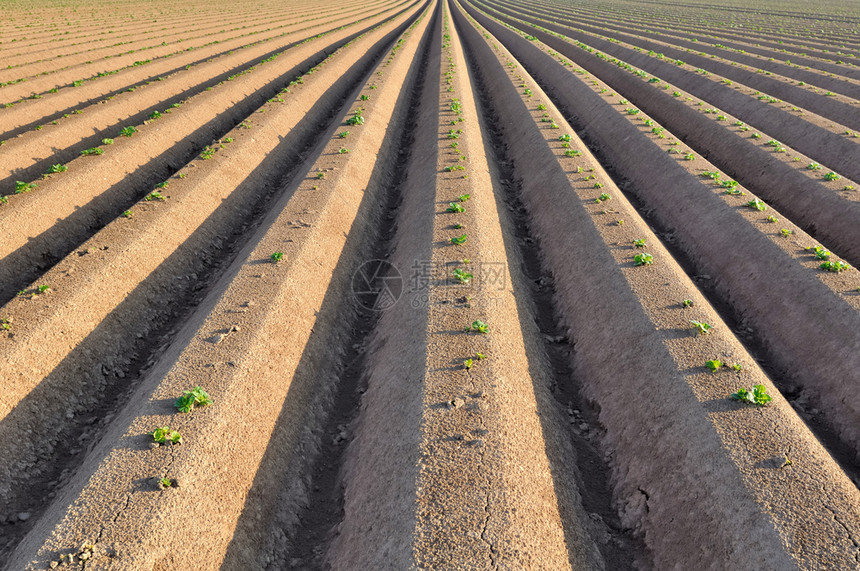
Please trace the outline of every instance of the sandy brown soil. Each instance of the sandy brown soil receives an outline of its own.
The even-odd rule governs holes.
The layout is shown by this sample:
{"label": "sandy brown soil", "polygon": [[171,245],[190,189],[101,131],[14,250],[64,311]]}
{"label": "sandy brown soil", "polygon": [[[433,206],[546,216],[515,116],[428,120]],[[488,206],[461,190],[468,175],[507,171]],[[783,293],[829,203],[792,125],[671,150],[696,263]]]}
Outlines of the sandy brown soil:
{"label": "sandy brown soil", "polygon": [[[857,108],[860,13],[846,3],[772,4],[768,16],[741,3],[669,5],[627,1],[393,0],[320,6],[255,0],[241,5],[142,3],[107,8],[89,0],[50,11],[18,0],[0,8],[0,273],[0,567],[11,571],[59,568],[168,570],[199,569],[860,569],[860,401],[857,396],[860,336],[860,211]],[[758,384],[773,399],[763,407],[737,401],[732,394]],[[212,403],[181,413],[176,400],[197,386]],[[163,426],[180,433],[181,444],[157,444],[153,432]]]}

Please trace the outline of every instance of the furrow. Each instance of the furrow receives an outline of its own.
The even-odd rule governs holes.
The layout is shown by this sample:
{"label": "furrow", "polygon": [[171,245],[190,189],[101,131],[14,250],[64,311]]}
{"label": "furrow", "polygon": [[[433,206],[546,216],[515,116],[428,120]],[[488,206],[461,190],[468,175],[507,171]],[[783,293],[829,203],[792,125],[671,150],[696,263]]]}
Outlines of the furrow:
{"label": "furrow", "polygon": [[[54,261],[66,255],[108,221],[115,218],[194,157],[213,145],[231,129],[249,119],[256,108],[269,99],[282,100],[290,88],[330,53],[362,31],[349,27],[325,37],[330,44],[322,48],[316,40],[297,45],[275,60],[214,90],[201,93],[170,113],[137,129],[131,137],[117,136],[103,156],[80,157],[65,165],[68,171],[59,174],[23,195],[11,197],[8,203],[0,206],[0,224],[12,224],[24,229],[0,245],[1,299],[7,300]],[[391,16],[381,16],[363,24],[371,25]]]}
{"label": "furrow", "polygon": [[548,389],[550,376],[530,304],[517,302],[526,285],[499,214],[495,192],[498,186],[481,151],[486,148],[456,31],[446,24],[442,30],[441,56],[434,48],[416,129],[415,156],[404,185],[398,220],[393,255],[387,260],[405,278],[402,297],[381,315],[368,348],[367,385],[344,469],[344,514],[325,558],[331,568],[599,568],[602,556],[587,531],[587,517],[579,501],[571,453],[557,429],[561,424]]}
{"label": "furrow", "polygon": [[837,428],[840,438],[858,452],[860,403],[851,386],[842,380],[851,378],[860,356],[846,349],[860,342],[846,338],[860,323],[858,300],[853,294],[860,283],[856,270],[832,274],[819,269],[820,261],[803,249],[816,244],[798,228],[787,229],[790,237],[781,237],[765,219],[769,213],[779,218],[779,212],[762,204],[768,214],[744,205],[748,199],[727,196],[704,183],[699,169],[714,170],[710,164],[692,155],[695,161],[685,160],[687,149],[671,155],[653,141],[624,110],[607,104],[592,88],[571,71],[560,72],[557,61],[542,48],[470,8],[466,9],[483,25],[488,27],[523,64],[567,117],[575,117],[576,127],[586,141],[600,149],[601,158],[612,166],[615,175],[625,180],[625,189],[647,209],[686,257],[715,293],[744,323],[755,331],[786,390],[797,386],[819,404],[828,423]]}
{"label": "furrow", "polygon": [[830,169],[790,149],[791,143],[777,143],[766,133],[751,133],[750,128],[727,112],[703,107],[673,85],[660,81],[633,67],[587,55],[560,38],[539,31],[535,31],[547,44],[597,76],[614,91],[600,89],[606,101],[616,103],[615,98],[622,95],[620,104],[635,113],[643,111],[660,124],[649,128],[643,124],[643,131],[653,133],[655,138],[665,139],[664,127],[728,175],[790,217],[793,222],[855,265],[860,265],[860,197],[849,189],[857,187],[856,181],[847,180],[841,175],[829,182],[824,178]]}
{"label": "furrow", "polygon": [[[123,100],[140,96],[137,90],[155,83],[163,90],[167,88],[159,83],[173,75],[171,83],[176,83],[177,75],[184,84],[196,81],[196,91],[210,87],[259,61],[270,57],[289,47],[291,42],[318,34],[330,33],[340,26],[354,24],[397,8],[393,6],[369,13],[362,18],[340,16],[321,23],[303,26],[299,23],[291,29],[250,41],[244,37],[217,43],[193,50],[183,49],[169,57],[139,65],[130,65],[102,75],[82,78],[81,85],[67,85],[54,94],[49,92],[14,103],[12,110],[4,113],[0,136],[6,139],[46,129],[51,130],[55,120],[58,124],[69,115],[81,113],[97,104],[101,105],[118,97]],[[145,103],[133,106],[136,111],[143,109],[150,111]],[[127,117],[133,115],[126,109]]]}
{"label": "furrow", "polygon": [[[582,45],[590,50],[592,45],[662,79],[668,81],[713,106],[729,110],[741,120],[754,127],[770,134],[820,163],[828,164],[839,173],[854,180],[860,180],[860,163],[854,159],[859,149],[856,139],[846,137],[844,128],[806,111],[802,116],[795,116],[789,111],[762,100],[753,92],[746,93],[733,89],[727,89],[720,79],[690,72],[674,64],[664,62],[649,55],[596,38],[589,38],[589,45]],[[536,33],[550,42],[551,46],[572,58],[577,53],[568,42],[555,41],[536,28],[530,33]],[[592,67],[587,58],[575,57],[587,70]],[[520,23],[507,16],[498,15],[515,26]],[[554,33],[570,32],[560,26]],[[545,29],[552,30],[554,25],[547,24]]]}
{"label": "furrow", "polygon": [[[551,19],[557,22],[598,31],[602,35],[622,32],[630,39],[648,38],[678,49],[684,49],[685,57],[689,50],[693,50],[697,56],[708,57],[715,55],[727,61],[750,65],[757,69],[766,70],[788,77],[815,84],[823,88],[833,90],[856,99],[860,94],[860,86],[853,82],[845,81],[849,78],[856,80],[860,78],[860,70],[852,69],[843,65],[829,64],[819,61],[791,55],[791,62],[773,61],[767,58],[784,57],[778,51],[761,49],[749,44],[732,44],[740,46],[734,50],[727,50],[722,44],[718,47],[696,37],[682,34],[673,30],[671,34],[666,32],[656,32],[624,24],[615,19],[600,22],[601,26],[597,28],[593,17],[575,15],[532,4],[528,8],[515,2],[494,2],[494,5],[527,11],[539,17]],[[810,69],[803,69],[798,62],[802,63]]]}
{"label": "furrow", "polygon": [[[297,8],[292,12],[280,14],[275,19],[270,15],[249,20],[232,20],[228,28],[216,17],[213,22],[195,22],[193,26],[163,27],[160,31],[169,31],[165,35],[135,40],[75,53],[62,53],[57,47],[51,48],[51,58],[34,59],[35,54],[28,54],[25,59],[16,64],[10,58],[5,69],[0,72],[0,82],[14,82],[24,77],[28,81],[40,76],[53,75],[54,87],[63,86],[63,81],[56,78],[60,71],[77,70],[77,77],[93,75],[84,64],[89,65],[96,59],[114,60],[130,52],[144,55],[149,59],[159,58],[174,51],[181,42],[183,48],[199,49],[207,43],[198,41],[214,38],[219,42],[224,42],[220,38],[229,33],[241,32],[242,36],[253,35],[287,25],[294,24],[301,20],[303,9]],[[39,88],[31,87],[33,92],[39,92]],[[116,65],[116,60],[108,63]]]}
{"label": "furrow", "polygon": [[[301,163],[308,148],[319,145],[320,137],[329,129],[340,105],[354,91],[408,19],[415,16],[415,9],[381,25],[328,60],[300,87],[288,103],[267,105],[265,117],[247,130],[241,127],[231,133],[233,141],[220,150],[213,169],[197,174],[200,162],[183,170],[189,177],[171,179],[169,188],[162,189],[164,204],[143,203],[132,209],[130,218],[116,220],[84,245],[83,258],[74,253],[46,275],[55,285],[40,299],[17,299],[2,308],[15,325],[2,341],[3,371],[19,370],[5,394],[0,430],[9,434],[27,432],[31,438],[23,445],[4,447],[6,481],[3,490],[4,506],[11,509],[30,498],[23,483],[62,463],[53,456],[64,452],[60,436],[78,415],[86,417],[97,409],[102,395],[154,389],[152,372],[137,382],[118,380],[128,357],[138,358],[136,340],[146,338],[160,325],[178,327],[186,317],[176,304],[209,284],[197,280],[208,270],[221,271],[212,261],[225,253],[218,248],[238,244],[272,195],[282,205],[305,179],[281,181],[286,165]],[[20,368],[15,363],[39,354],[39,366]],[[297,216],[281,222],[300,230],[308,226]],[[253,260],[246,266],[254,271],[259,264]],[[48,394],[65,396],[61,398],[43,399]],[[275,191],[282,184],[290,185],[283,191]],[[341,200],[337,191],[329,199]]]}
{"label": "furrow", "polygon": [[[606,433],[600,442],[612,462],[616,496],[624,525],[642,534],[658,568],[808,568],[853,566],[857,550],[821,504],[838,498],[844,502],[834,511],[855,515],[860,493],[816,440],[661,244],[588,151],[571,160],[563,152],[585,148],[526,71],[533,66],[506,53],[505,29],[486,21],[489,30],[503,34],[494,37],[473,28],[458,11],[456,18],[493,105],[492,114],[521,182],[520,192],[539,241],[543,261],[553,274],[557,306],[574,345],[573,366],[587,396],[597,404]],[[775,396],[770,406],[758,412],[728,399],[729,393],[748,383],[765,385]],[[708,356],[742,364],[741,372],[710,372],[703,365]],[[710,334],[700,334],[688,323],[692,317],[713,325]],[[634,255],[647,250],[653,257],[653,265],[635,265]],[[586,182],[570,167],[572,163],[597,177]],[[644,239],[648,250],[634,248],[634,239]],[[571,134],[566,148],[557,134]],[[690,308],[679,303],[690,298]],[[553,122],[541,121],[547,113]]]}

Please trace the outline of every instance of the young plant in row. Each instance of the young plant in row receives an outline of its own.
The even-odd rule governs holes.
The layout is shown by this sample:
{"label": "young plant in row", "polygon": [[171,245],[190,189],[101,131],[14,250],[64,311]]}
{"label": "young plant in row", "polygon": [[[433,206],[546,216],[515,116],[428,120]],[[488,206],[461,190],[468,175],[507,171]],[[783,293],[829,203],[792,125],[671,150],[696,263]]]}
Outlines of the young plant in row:
{"label": "young plant in row", "polygon": [[175,406],[180,413],[188,413],[195,409],[211,405],[213,402],[211,398],[202,387],[198,386],[193,389],[185,391],[182,396],[175,401]]}
{"label": "young plant in row", "polygon": [[28,183],[21,181],[16,181],[15,186],[15,194],[22,194],[28,192],[33,189],[37,187],[37,183]]}
{"label": "young plant in row", "polygon": [[634,265],[637,266],[651,265],[653,262],[653,256],[645,252],[634,255]]}
{"label": "young plant in row", "polygon": [[461,236],[452,237],[450,240],[451,243],[455,245],[461,245],[465,243],[467,239],[467,235],[466,234],[462,234]]}
{"label": "young plant in row", "polygon": [[452,273],[454,278],[458,280],[459,283],[464,284],[468,284],[471,280],[473,278],[473,274],[466,271],[460,268],[455,268]]}
{"label": "young plant in row", "polygon": [[446,211],[450,213],[460,213],[465,212],[465,208],[459,203],[455,202],[449,202]]}
{"label": "young plant in row", "polygon": [[353,113],[354,114],[345,121],[346,125],[363,125],[365,120],[362,114],[362,110],[359,106]]}
{"label": "young plant in row", "polygon": [[469,325],[465,326],[464,331],[467,332],[477,332],[483,334],[489,333],[489,328],[488,324],[480,320],[475,320]]}
{"label": "young plant in row", "polygon": [[154,442],[162,445],[171,444],[182,444],[182,436],[178,431],[172,430],[166,426],[154,430],[153,432],[149,433],[153,438]]}
{"label": "young plant in row", "polygon": [[690,322],[697,331],[698,334],[708,334],[713,327],[709,324],[705,322],[701,322],[696,320],[690,320]]}
{"label": "young plant in row", "polygon": [[731,393],[731,398],[749,404],[760,406],[765,406],[772,401],[772,397],[767,394],[765,385],[754,385],[752,391],[742,388],[735,393]]}
{"label": "young plant in row", "polygon": [[750,201],[746,204],[749,208],[759,211],[764,211],[767,209],[767,205],[762,201],[757,198]]}
{"label": "young plant in row", "polygon": [[828,260],[832,254],[828,251],[820,246],[813,247],[807,247],[806,250],[811,252],[817,259],[822,260]]}
{"label": "young plant in row", "polygon": [[838,261],[827,261],[820,264],[819,268],[834,273],[838,273],[852,268],[850,265],[844,262]]}

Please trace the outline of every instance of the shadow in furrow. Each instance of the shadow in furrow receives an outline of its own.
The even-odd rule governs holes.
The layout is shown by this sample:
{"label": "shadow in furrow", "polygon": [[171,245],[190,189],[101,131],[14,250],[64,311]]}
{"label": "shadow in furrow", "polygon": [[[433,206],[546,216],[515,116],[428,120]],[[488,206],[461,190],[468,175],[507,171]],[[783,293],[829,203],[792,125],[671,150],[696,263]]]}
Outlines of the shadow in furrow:
{"label": "shadow in furrow", "polygon": [[[310,338],[297,370],[288,396],[251,490],[222,568],[227,570],[248,568],[243,546],[264,544],[257,554],[257,564],[264,569],[321,568],[332,534],[344,515],[343,467],[347,445],[367,382],[366,368],[367,344],[382,313],[366,308],[373,303],[364,298],[359,304],[351,294],[344,296],[342,289],[331,288],[324,299],[318,322],[329,323],[337,320],[338,325]],[[397,231],[397,215],[402,199],[402,190],[413,155],[408,151],[413,147],[421,98],[430,51],[430,42],[439,17],[435,11],[396,106],[397,110],[390,124],[369,185],[331,283],[347,283],[363,261],[389,259]],[[285,458],[291,458],[295,450],[302,450],[302,457],[285,464]],[[320,355],[327,355],[328,363],[320,363]],[[313,406],[302,407],[309,400],[316,402]],[[296,418],[296,409],[307,410]]]}
{"label": "shadow in furrow", "polygon": [[[265,221],[275,203],[285,200],[284,190],[301,171],[305,158],[319,152],[355,94],[388,47],[388,42],[380,42],[318,99],[318,103],[289,134],[188,239],[142,282],[36,387],[0,423],[0,456],[15,476],[8,499],[0,505],[0,514],[26,512],[32,515],[26,522],[2,522],[4,543],[0,543],[0,562],[38,521],[40,515],[86,458],[86,450],[94,447],[108,425],[178,331],[247,242],[253,230]],[[30,432],[27,442],[20,441],[20,432],[25,425]]]}

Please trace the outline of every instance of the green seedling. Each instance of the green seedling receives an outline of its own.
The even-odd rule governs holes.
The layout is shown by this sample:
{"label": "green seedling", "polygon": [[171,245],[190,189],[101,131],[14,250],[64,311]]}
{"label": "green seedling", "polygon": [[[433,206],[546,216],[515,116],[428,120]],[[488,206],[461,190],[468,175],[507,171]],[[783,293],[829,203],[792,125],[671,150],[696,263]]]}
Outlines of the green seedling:
{"label": "green seedling", "polygon": [[112,145],[114,142],[114,140],[110,138],[106,138],[102,139],[102,144],[107,145]]}
{"label": "green seedling", "polygon": [[131,137],[134,133],[138,132],[137,131],[136,127],[132,126],[127,126],[120,130],[120,136]]}
{"label": "green seedling", "polygon": [[[607,193],[603,193],[599,196],[598,200],[602,202],[602,201],[606,201],[611,199],[611,195]],[[600,184],[598,183],[597,183],[595,184]]]}
{"label": "green seedling", "polygon": [[461,213],[465,211],[465,208],[460,204],[456,202],[450,202],[446,211],[452,213]]}
{"label": "green seedling", "polygon": [[458,223],[456,224],[455,224],[452,226],[456,229],[460,229],[464,227],[462,224]]}
{"label": "green seedling", "polygon": [[131,218],[133,214],[131,210],[125,210],[121,215],[126,218]]}
{"label": "green seedling", "polygon": [[766,393],[766,387],[763,385],[754,385],[752,392],[744,388],[739,389],[738,392],[731,394],[731,398],[742,402],[759,406],[765,406],[772,401],[772,397]]}
{"label": "green seedling", "polygon": [[149,433],[153,438],[155,443],[164,444],[182,444],[182,437],[178,431],[172,430],[166,426],[164,427],[155,429],[153,432]]}
{"label": "green seedling", "polygon": [[831,272],[837,273],[852,268],[849,264],[839,261],[827,261],[822,263],[819,267],[824,270]]}
{"label": "green seedling", "polygon": [[281,252],[275,252],[270,255],[270,259],[275,263],[280,262],[283,258],[283,253]]}
{"label": "green seedling", "polygon": [[653,262],[653,256],[647,253],[643,253],[634,255],[634,265],[637,266],[651,265]]}
{"label": "green seedling", "polygon": [[461,202],[465,202],[470,199],[470,194],[463,194],[458,197],[458,200]]}
{"label": "green seedling", "polygon": [[783,229],[780,230],[780,232],[783,237],[787,237],[793,234],[794,232],[791,230],[783,228]]}
{"label": "green seedling", "polygon": [[451,243],[455,245],[461,245],[465,243],[467,239],[466,233],[462,235],[457,237],[452,237],[450,240]]}
{"label": "green seedling", "polygon": [[722,367],[723,363],[721,361],[717,360],[710,360],[706,361],[705,366],[711,370],[713,372],[715,372],[718,368]]}
{"label": "green seedling", "polygon": [[364,119],[361,108],[357,108],[351,117],[346,120],[346,125],[363,125],[365,120]]}
{"label": "green seedling", "polygon": [[97,147],[93,147],[93,148],[86,149],[81,151],[80,153],[82,156],[97,155],[101,155],[105,152],[104,151],[103,149]]}
{"label": "green seedling", "polygon": [[484,322],[480,320],[474,320],[471,325],[465,327],[464,330],[467,332],[477,332],[483,334],[487,334],[489,331],[489,326]]}
{"label": "green seedling", "polygon": [[65,165],[61,164],[55,164],[51,166],[46,174],[54,174],[63,172],[67,171],[67,167]]}
{"label": "green seedling", "polygon": [[478,352],[477,354],[476,352],[476,357],[478,360],[482,360],[486,358],[486,355],[482,353]]}
{"label": "green seedling", "polygon": [[474,363],[473,359],[469,358],[464,360],[464,368],[467,370],[471,369]]}
{"label": "green seedling", "polygon": [[450,166],[446,166],[444,170],[445,172],[449,172],[465,170],[465,167],[462,165],[452,165]]}
{"label": "green seedling", "polygon": [[570,142],[571,138],[571,135],[567,134],[562,134],[564,135],[559,136],[558,140],[564,142]]}
{"label": "green seedling", "polygon": [[369,98],[369,96],[365,94],[363,94],[360,96],[360,100],[365,101],[367,101]]}
{"label": "green seedling", "polygon": [[156,200],[165,201],[166,197],[159,192],[155,191],[152,192],[145,196],[144,200],[148,201],[152,201]]}
{"label": "green seedling", "polygon": [[229,143],[227,144],[234,142],[234,139],[230,137],[228,137],[224,139],[224,143]]}
{"label": "green seedling", "polygon": [[743,368],[742,364],[740,363],[734,363],[732,366],[733,369],[737,372],[741,372]]}
{"label": "green seedling", "polygon": [[812,162],[807,165],[807,170],[821,170],[822,168],[820,164],[816,162]]}
{"label": "green seedling", "polygon": [[340,147],[338,151],[339,154],[346,154],[350,152],[350,150],[346,148],[342,147]]}
{"label": "green seedling", "polygon": [[684,156],[685,161],[686,160],[695,160],[696,157],[695,156],[693,153],[689,153]]}
{"label": "green seedling", "polygon": [[839,180],[842,177],[836,173],[831,171],[824,175],[824,180],[831,181]]}
{"label": "green seedling", "polygon": [[342,131],[342,132],[338,134],[339,138],[344,139],[348,137],[350,133],[350,131],[346,130],[347,131]]}
{"label": "green seedling", "polygon": [[767,205],[763,202],[757,198],[751,201],[746,204],[749,208],[760,211],[764,211],[767,209]]}
{"label": "green seedling", "polygon": [[690,323],[697,329],[699,334],[708,334],[713,327],[709,324],[705,322],[701,322],[696,320],[691,320]]}
{"label": "green seedling", "polygon": [[769,215],[766,220],[770,223],[774,223],[778,222],[778,218],[772,215]]}
{"label": "green seedling", "polygon": [[158,111],[157,110],[153,112],[149,117],[150,120],[155,120],[161,117],[163,115]]}
{"label": "green seedling", "polygon": [[47,292],[50,288],[50,286],[46,284],[42,284],[37,287],[36,290],[39,294]]}
{"label": "green seedling", "polygon": [[210,396],[204,391],[202,387],[198,386],[193,389],[185,391],[182,396],[175,401],[175,407],[182,413],[189,413],[195,408],[205,407],[209,405],[213,402]]}
{"label": "green seedling", "polygon": [[317,179],[321,179],[320,180],[325,178],[325,173],[321,171],[318,171],[316,177]]}
{"label": "green seedling", "polygon": [[466,271],[460,268],[453,269],[453,277],[457,279],[461,284],[467,284],[473,278],[473,274]]}
{"label": "green seedling", "polygon": [[207,160],[211,159],[214,155],[215,151],[214,149],[206,145],[200,155],[201,160]]}
{"label": "green seedling", "polygon": [[37,187],[37,183],[26,183],[22,181],[16,181],[15,186],[15,194],[22,194],[28,192],[33,189]]}
{"label": "green seedling", "polygon": [[814,254],[817,259],[824,260],[828,260],[832,254],[825,249],[819,246],[813,247],[807,247],[806,250],[810,251]]}

